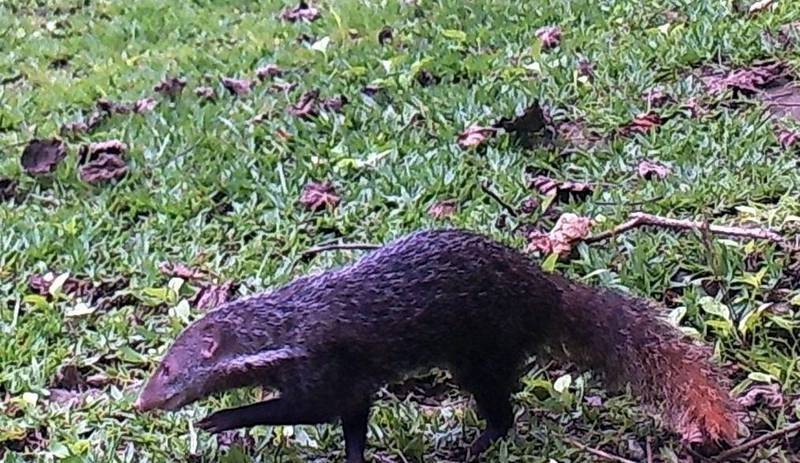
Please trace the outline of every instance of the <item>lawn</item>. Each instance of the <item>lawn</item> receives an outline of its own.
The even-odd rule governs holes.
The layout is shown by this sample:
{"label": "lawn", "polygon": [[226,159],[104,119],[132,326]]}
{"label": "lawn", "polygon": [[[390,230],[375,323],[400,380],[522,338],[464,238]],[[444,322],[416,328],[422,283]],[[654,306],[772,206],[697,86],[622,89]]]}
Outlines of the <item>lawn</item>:
{"label": "lawn", "polygon": [[[354,260],[362,251],[336,251],[300,258],[303,251],[325,242],[382,243],[416,229],[452,226],[479,231],[524,250],[536,230],[549,231],[563,212],[590,217],[595,234],[621,223],[634,211],[725,225],[769,227],[793,240],[800,220],[797,121],[773,118],[761,93],[796,74],[800,45],[800,7],[787,0],[750,14],[748,1],[691,2],[687,0],[387,1],[332,0],[313,4],[314,11],[276,0],[0,1],[0,458],[3,462],[340,461],[344,451],[338,426],[261,427],[211,437],[191,425],[212,410],[256,400],[259,391],[237,391],[197,403],[179,412],[140,415],[131,408],[140,387],[179,331],[219,300],[260,291]],[[666,314],[692,336],[712,346],[742,404],[751,438],[800,420],[800,254],[764,240],[737,240],[710,233],[643,227],[602,242],[579,243],[559,261],[533,255],[574,278],[664,302]],[[687,450],[629,395],[605,392],[601,378],[565,364],[532,366],[515,397],[516,433],[490,450],[487,462],[598,461],[576,442],[634,461],[689,461]],[[476,436],[482,426],[469,403],[441,372],[382,392],[371,417],[368,456],[378,462],[444,461]],[[797,461],[800,437],[787,434],[740,456],[740,461]],[[471,126],[487,127],[539,105],[544,109],[546,129],[534,136],[524,123],[465,134]],[[767,73],[768,61],[780,67],[780,77],[744,74],[745,83],[725,81],[735,69]],[[639,173],[643,160],[666,169]],[[547,188],[536,175],[563,183]],[[120,140],[113,148],[88,144]],[[57,141],[27,148],[36,139]]]}

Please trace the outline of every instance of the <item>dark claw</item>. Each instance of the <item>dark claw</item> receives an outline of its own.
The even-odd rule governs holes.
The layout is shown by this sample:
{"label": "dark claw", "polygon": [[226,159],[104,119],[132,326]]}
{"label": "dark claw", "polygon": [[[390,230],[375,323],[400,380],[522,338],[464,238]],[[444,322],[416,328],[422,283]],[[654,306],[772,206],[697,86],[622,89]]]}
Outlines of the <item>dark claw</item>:
{"label": "dark claw", "polygon": [[213,413],[196,423],[197,427],[207,432],[214,434],[235,428],[230,423],[226,423],[225,417],[219,413]]}

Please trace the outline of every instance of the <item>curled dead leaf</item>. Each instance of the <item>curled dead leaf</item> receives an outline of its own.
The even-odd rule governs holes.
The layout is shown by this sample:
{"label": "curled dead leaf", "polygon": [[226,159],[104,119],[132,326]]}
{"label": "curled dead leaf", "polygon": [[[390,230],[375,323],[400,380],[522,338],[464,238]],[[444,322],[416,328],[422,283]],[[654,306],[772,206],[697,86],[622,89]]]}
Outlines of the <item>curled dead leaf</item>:
{"label": "curled dead leaf", "polygon": [[380,45],[384,45],[389,42],[393,39],[393,29],[389,26],[384,26],[379,32],[377,38]]}
{"label": "curled dead leaf", "polygon": [[185,79],[177,77],[166,77],[158,84],[154,86],[153,91],[154,91],[166,97],[175,98],[181,94],[187,83]]}
{"label": "curled dead leaf", "polygon": [[546,127],[547,121],[544,111],[538,101],[534,101],[531,105],[526,108],[521,115],[515,115],[511,118],[503,117],[492,126],[497,129],[501,128],[506,131],[520,135],[527,135],[539,132]]}
{"label": "curled dead leaf", "polygon": [[770,384],[766,385],[755,385],[751,387],[742,395],[735,400],[744,408],[752,408],[757,405],[763,404],[770,408],[782,408],[785,402],[785,398],[781,392],[779,384]]}
{"label": "curled dead leaf", "polygon": [[539,252],[543,254],[555,254],[562,256],[570,252],[573,246],[588,236],[591,228],[591,219],[571,213],[564,213],[559,218],[551,231],[547,233],[536,231],[531,232],[528,236],[528,250],[534,252]]}
{"label": "curled dead leaf", "polygon": [[292,115],[304,119],[310,119],[318,115],[319,109],[319,97],[320,93],[319,90],[311,90],[302,94],[296,103],[292,105],[288,108],[288,112]]}
{"label": "curled dead leaf", "polygon": [[65,158],[67,150],[66,144],[62,141],[58,139],[34,139],[29,142],[24,149],[21,158],[21,164],[23,168],[28,174],[35,175],[39,175],[48,174],[54,171],[57,165]]}
{"label": "curled dead leaf", "polygon": [[485,142],[487,138],[495,135],[497,129],[490,127],[485,127],[474,125],[468,128],[458,136],[457,143],[463,149],[473,148],[478,146]]}
{"label": "curled dead leaf", "polygon": [[264,81],[276,77],[280,77],[283,73],[282,69],[278,66],[274,64],[268,64],[261,67],[256,70],[256,76],[260,81]]}
{"label": "curled dead leaf", "polygon": [[82,181],[93,184],[103,182],[122,177],[127,173],[128,167],[122,156],[127,152],[127,145],[118,140],[109,140],[109,141],[91,144],[82,146],[79,152],[80,177]]}
{"label": "curled dead leaf", "polygon": [[350,102],[345,95],[341,95],[339,96],[333,97],[325,99],[322,103],[322,107],[326,110],[336,112],[342,112],[344,106]]}
{"label": "curled dead leaf", "polygon": [[153,110],[158,104],[157,100],[151,97],[145,97],[134,102],[133,107],[133,112],[138,114],[142,114],[147,113]]}
{"label": "curled dead leaf", "polygon": [[651,111],[637,116],[630,122],[623,125],[617,129],[617,133],[621,136],[625,137],[637,134],[644,134],[654,129],[663,124],[664,120],[661,116],[656,113]]}
{"label": "curled dead leaf", "polygon": [[669,174],[669,167],[657,161],[653,161],[643,160],[638,164],[637,169],[638,175],[643,178],[649,180],[656,179],[663,179]]}
{"label": "curled dead leaf", "polygon": [[252,81],[248,79],[237,79],[225,77],[221,79],[222,86],[226,89],[232,94],[238,96],[243,96],[248,95],[251,91],[252,85]]}
{"label": "curled dead leaf", "polygon": [[212,87],[206,86],[200,86],[195,89],[195,95],[204,100],[208,101],[212,101],[216,100],[216,91]]}
{"label": "curled dead leaf", "polygon": [[536,35],[541,41],[543,49],[549,49],[557,47],[560,43],[562,36],[562,31],[560,27],[556,26],[547,26],[540,28],[536,31]]}
{"label": "curled dead leaf", "polygon": [[718,95],[730,90],[735,93],[741,93],[745,95],[752,95],[769,86],[786,76],[787,70],[786,64],[782,62],[774,62],[765,64],[759,64],[744,68],[723,70],[709,70],[701,74],[700,78],[709,93],[713,95]]}
{"label": "curled dead leaf", "polygon": [[789,149],[800,145],[800,130],[779,129],[777,135],[777,137],[780,144],[784,149]]}
{"label": "curled dead leaf", "polygon": [[436,219],[443,219],[452,216],[457,210],[457,203],[455,199],[445,199],[447,200],[436,201],[428,210],[428,214],[432,217]]}
{"label": "curled dead leaf", "polygon": [[287,21],[292,22],[302,21],[311,22],[317,20],[321,15],[318,9],[311,6],[305,1],[301,0],[297,6],[285,9],[281,14],[281,18]]}
{"label": "curled dead leaf", "polygon": [[530,179],[529,186],[545,196],[551,196],[556,197],[559,201],[566,202],[572,199],[584,200],[593,193],[594,189],[593,185],[584,182],[564,181],[557,180],[543,175],[539,175]]}
{"label": "curled dead leaf", "polygon": [[0,202],[9,201],[16,198],[17,192],[18,182],[14,179],[4,176],[0,176]]}
{"label": "curled dead leaf", "polygon": [[341,199],[334,187],[330,182],[311,182],[304,187],[299,201],[307,209],[313,211],[319,211],[328,208],[332,209],[339,205]]}
{"label": "curled dead leaf", "polygon": [[203,281],[207,281],[211,279],[211,275],[207,272],[196,268],[189,267],[185,264],[174,262],[161,262],[158,267],[160,272],[164,275],[171,278],[181,278],[187,281],[194,282]]}
{"label": "curled dead leaf", "polygon": [[210,310],[227,302],[232,297],[234,290],[234,282],[229,280],[224,283],[219,285],[215,284],[209,284],[202,286],[196,294],[193,300],[193,305],[200,310]]}

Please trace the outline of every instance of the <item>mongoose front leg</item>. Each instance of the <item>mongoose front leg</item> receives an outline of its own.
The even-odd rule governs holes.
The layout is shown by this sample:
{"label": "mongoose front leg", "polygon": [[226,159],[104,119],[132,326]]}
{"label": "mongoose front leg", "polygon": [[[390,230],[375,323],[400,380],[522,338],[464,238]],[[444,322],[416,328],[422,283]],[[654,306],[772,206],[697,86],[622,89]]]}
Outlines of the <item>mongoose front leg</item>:
{"label": "mongoose front leg", "polygon": [[369,409],[369,405],[364,408],[342,416],[342,424],[345,442],[346,463],[365,463],[364,454],[366,444]]}
{"label": "mongoose front leg", "polygon": [[473,394],[479,414],[487,423],[486,428],[472,444],[469,450],[468,461],[475,461],[494,443],[507,435],[509,430],[513,425],[513,411],[510,401],[511,394],[515,380],[511,373],[495,371],[491,372],[471,371],[458,375],[460,383]]}
{"label": "mongoose front leg", "polygon": [[323,412],[324,407],[309,406],[308,402],[281,397],[276,399],[236,408],[227,409],[216,412],[208,416],[197,423],[198,427],[212,433],[217,433],[232,429],[262,425],[284,425],[317,424],[329,421],[333,418]]}

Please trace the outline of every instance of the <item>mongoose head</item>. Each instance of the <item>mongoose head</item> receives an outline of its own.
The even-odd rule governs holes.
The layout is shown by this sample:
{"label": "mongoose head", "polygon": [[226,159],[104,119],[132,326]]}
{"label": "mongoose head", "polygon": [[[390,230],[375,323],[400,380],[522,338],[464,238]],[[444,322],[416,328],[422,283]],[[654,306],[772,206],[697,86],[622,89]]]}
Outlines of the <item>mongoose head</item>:
{"label": "mongoose head", "polygon": [[247,322],[224,311],[217,310],[187,327],[176,339],[142,390],[135,406],[141,412],[155,409],[174,410],[215,393],[234,388],[258,384],[268,384],[281,363],[304,356],[303,349],[284,345],[275,347],[267,330],[243,329]]}
{"label": "mongoose head", "polygon": [[222,327],[206,317],[187,327],[177,338],[145,385],[135,405],[138,410],[145,411],[156,409],[174,410],[204,397],[215,391],[215,384],[225,380],[220,374],[222,358],[220,346],[223,341]]}

